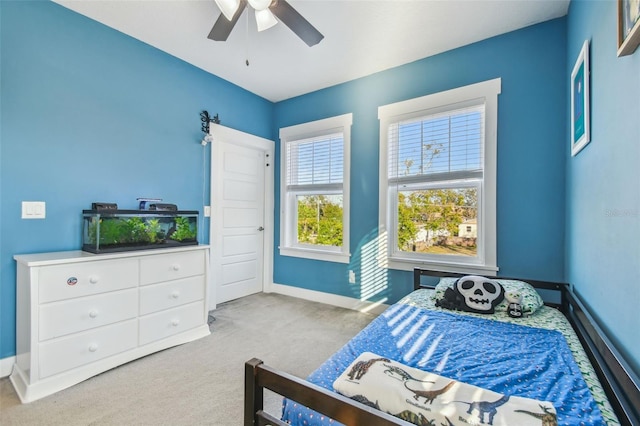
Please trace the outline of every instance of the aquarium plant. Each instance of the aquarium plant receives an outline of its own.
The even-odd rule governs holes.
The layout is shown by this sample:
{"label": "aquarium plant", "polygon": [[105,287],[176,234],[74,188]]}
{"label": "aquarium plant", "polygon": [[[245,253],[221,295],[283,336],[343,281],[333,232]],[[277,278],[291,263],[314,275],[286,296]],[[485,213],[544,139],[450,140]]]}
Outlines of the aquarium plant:
{"label": "aquarium plant", "polygon": [[178,241],[191,240],[195,239],[196,235],[196,230],[192,229],[188,218],[186,217],[176,217],[175,222],[176,226],[174,232],[170,234],[169,238]]}
{"label": "aquarium plant", "polygon": [[146,232],[151,243],[156,243],[156,242],[164,240],[164,233],[162,230],[160,223],[158,219],[149,219],[146,224]]}

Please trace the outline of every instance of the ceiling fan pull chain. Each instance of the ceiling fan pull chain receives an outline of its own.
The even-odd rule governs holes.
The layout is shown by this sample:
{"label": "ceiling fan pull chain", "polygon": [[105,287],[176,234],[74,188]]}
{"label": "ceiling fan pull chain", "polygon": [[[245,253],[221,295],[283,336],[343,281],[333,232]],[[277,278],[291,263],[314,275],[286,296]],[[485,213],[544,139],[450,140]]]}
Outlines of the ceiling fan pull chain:
{"label": "ceiling fan pull chain", "polygon": [[245,39],[246,45],[246,61],[245,61],[247,68],[249,65],[249,13],[247,13],[246,16],[246,41]]}

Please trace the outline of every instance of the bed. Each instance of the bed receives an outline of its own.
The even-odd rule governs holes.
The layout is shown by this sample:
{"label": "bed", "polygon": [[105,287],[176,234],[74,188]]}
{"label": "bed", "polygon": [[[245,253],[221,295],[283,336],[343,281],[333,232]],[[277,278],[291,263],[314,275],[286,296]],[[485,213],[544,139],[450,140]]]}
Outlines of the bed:
{"label": "bed", "polygon": [[[484,424],[577,424],[640,425],[640,381],[584,307],[578,296],[565,284],[532,280],[494,279],[508,290],[516,290],[525,296],[518,307],[526,311],[522,317],[507,315],[511,305],[502,301],[491,314],[468,312],[443,308],[444,295],[450,296],[459,275],[416,269],[414,273],[414,291],[390,307],[304,380],[271,368],[255,357],[245,363],[245,425],[371,425],[416,424],[423,425]],[[283,396],[283,410],[277,416],[263,411],[264,388]],[[438,277],[437,285],[424,285],[425,277]],[[539,293],[552,300],[542,303]],[[509,410],[510,417],[500,417]]]}

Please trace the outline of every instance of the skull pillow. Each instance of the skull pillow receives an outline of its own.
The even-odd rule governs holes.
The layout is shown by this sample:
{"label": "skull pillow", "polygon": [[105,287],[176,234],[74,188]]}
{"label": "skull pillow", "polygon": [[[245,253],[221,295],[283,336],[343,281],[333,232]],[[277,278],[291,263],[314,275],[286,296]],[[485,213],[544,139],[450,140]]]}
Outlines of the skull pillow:
{"label": "skull pillow", "polygon": [[504,298],[504,288],[497,282],[481,276],[468,275],[461,278],[456,282],[454,287],[456,292],[460,294],[464,300],[460,309],[466,311],[480,313],[485,313],[489,314],[494,313],[494,309]]}

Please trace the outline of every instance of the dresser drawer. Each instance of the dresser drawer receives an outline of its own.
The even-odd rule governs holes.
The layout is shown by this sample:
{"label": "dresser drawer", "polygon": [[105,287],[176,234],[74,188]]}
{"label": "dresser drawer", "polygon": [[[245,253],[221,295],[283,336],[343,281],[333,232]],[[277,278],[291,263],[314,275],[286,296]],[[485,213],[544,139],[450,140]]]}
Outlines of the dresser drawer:
{"label": "dresser drawer", "polygon": [[127,288],[136,287],[138,282],[138,259],[119,259],[70,264],[71,265],[55,265],[38,268],[39,303],[44,303],[63,300]]}
{"label": "dresser drawer", "polygon": [[204,303],[205,302],[201,301],[141,317],[140,316],[139,323],[140,328],[139,343],[142,345],[171,336],[196,327],[205,324]]}
{"label": "dresser drawer", "polygon": [[204,275],[200,275],[179,280],[175,280],[157,284],[145,286],[140,288],[140,315],[144,315],[204,299],[205,289]]}
{"label": "dresser drawer", "polygon": [[138,309],[138,295],[137,288],[119,291],[46,304],[39,307],[40,320],[39,325],[39,340],[43,341],[69,334],[137,317]]}
{"label": "dresser drawer", "polygon": [[137,344],[136,320],[130,320],[95,329],[39,344],[40,364],[40,378],[47,377],[135,348]]}
{"label": "dresser drawer", "polygon": [[149,284],[204,274],[205,264],[205,253],[201,250],[188,252],[164,254],[160,255],[146,256],[140,259],[140,281],[141,285]]}

